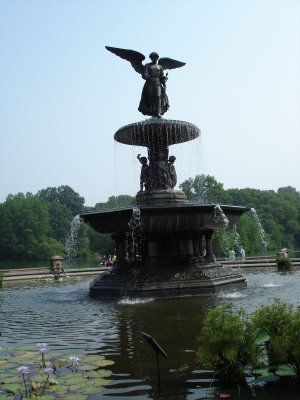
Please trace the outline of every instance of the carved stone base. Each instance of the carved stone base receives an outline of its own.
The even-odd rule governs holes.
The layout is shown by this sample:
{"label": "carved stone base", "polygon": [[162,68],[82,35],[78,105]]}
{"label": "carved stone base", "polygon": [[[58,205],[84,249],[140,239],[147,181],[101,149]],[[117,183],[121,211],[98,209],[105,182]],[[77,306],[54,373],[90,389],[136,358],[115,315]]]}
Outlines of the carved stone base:
{"label": "carved stone base", "polygon": [[181,267],[161,269],[163,268],[146,268],[140,265],[132,266],[128,264],[114,268],[109,272],[103,274],[93,282],[90,288],[90,294],[92,297],[105,298],[118,298],[122,297],[137,298],[144,298],[153,297],[157,298],[206,295],[211,294],[229,287],[238,286],[246,286],[246,278],[238,272],[233,270],[229,267],[211,263],[209,264],[198,264],[188,268]]}
{"label": "carved stone base", "polygon": [[180,190],[170,189],[162,189],[160,190],[154,190],[142,191],[138,192],[136,196],[136,200],[137,204],[142,205],[149,204],[153,205],[158,204],[170,204],[186,202],[187,198],[184,192]]}

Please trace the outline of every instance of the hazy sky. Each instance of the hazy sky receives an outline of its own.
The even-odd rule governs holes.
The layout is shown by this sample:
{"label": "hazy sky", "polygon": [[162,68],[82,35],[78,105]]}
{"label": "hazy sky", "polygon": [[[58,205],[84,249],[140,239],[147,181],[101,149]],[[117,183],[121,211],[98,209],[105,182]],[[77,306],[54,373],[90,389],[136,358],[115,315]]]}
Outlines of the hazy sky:
{"label": "hazy sky", "polygon": [[69,185],[86,199],[86,204],[91,206],[113,195],[124,194],[134,195],[139,189],[140,164],[136,158],[138,152],[146,156],[146,149],[114,143],[113,135],[121,126],[146,119],[137,109],[144,80],[132,68],[128,62],[117,57],[105,49],[105,45],[136,50],[148,56],[151,51],[156,51],[163,57],[170,57],[187,63],[185,67],[169,71],[167,90],[171,107],[165,118],[189,121],[201,128],[201,137],[195,141],[170,147],[170,154],[175,155],[179,183],[198,174],[212,175],[227,188],[239,188],[274,189],[290,185],[300,191],[300,0],[150,0],[0,0],[0,203],[10,194],[35,192],[50,186]]}

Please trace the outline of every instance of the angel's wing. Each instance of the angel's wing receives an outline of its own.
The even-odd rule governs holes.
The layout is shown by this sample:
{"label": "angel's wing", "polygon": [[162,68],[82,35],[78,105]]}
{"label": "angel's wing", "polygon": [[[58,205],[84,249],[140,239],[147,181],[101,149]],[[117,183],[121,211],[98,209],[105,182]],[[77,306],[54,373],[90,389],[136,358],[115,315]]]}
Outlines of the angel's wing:
{"label": "angel's wing", "polygon": [[164,57],[159,59],[158,64],[162,66],[164,70],[169,69],[173,69],[181,67],[183,67],[186,63],[171,59],[171,58]]}
{"label": "angel's wing", "polygon": [[132,50],[117,48],[113,47],[105,46],[107,50],[108,50],[118,56],[130,62],[135,71],[141,74],[143,70],[143,66],[142,61],[144,61],[146,57],[142,54],[136,51]]}

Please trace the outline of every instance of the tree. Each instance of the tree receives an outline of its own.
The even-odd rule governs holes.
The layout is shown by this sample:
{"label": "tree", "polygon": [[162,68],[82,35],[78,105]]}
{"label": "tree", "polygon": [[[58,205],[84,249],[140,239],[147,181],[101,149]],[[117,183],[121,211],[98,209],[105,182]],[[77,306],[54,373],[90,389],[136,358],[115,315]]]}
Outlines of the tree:
{"label": "tree", "polygon": [[0,204],[0,219],[2,222],[0,226],[0,253],[2,259],[44,259],[54,254],[63,250],[62,246],[54,239],[50,238],[49,233],[50,229],[48,209],[44,201],[30,193],[24,194],[20,193],[16,195],[9,195],[4,203]]}
{"label": "tree", "polygon": [[[287,247],[291,250],[300,247],[300,194],[291,186],[279,188],[277,193],[272,190],[242,189],[229,189],[228,191],[232,198],[234,205],[238,205],[247,206],[255,209],[262,225],[265,231],[268,243],[268,252],[273,253],[283,247]],[[248,242],[250,246],[253,242],[255,236],[254,225],[251,227],[248,220],[243,226],[244,232],[247,232]],[[237,225],[240,231],[242,226],[244,215],[239,221]],[[256,244],[247,254],[261,254],[255,252]],[[252,235],[252,240],[249,239]]]}
{"label": "tree", "polygon": [[47,203],[48,208],[50,228],[50,236],[64,244],[70,232],[70,224],[73,218],[71,210],[67,206],[63,204],[55,203]]}
{"label": "tree", "polygon": [[218,182],[215,178],[209,175],[205,175],[196,175],[195,179],[190,178],[186,180],[178,186],[186,193],[188,199],[192,201],[196,201],[204,203],[210,203],[227,204],[232,202],[231,196],[227,192],[223,187],[223,184]]}
{"label": "tree", "polygon": [[48,203],[54,203],[66,206],[70,211],[73,217],[83,212],[85,199],[82,197],[70,187],[66,185],[56,187],[49,187],[45,189],[38,191],[37,196],[44,200]]}
{"label": "tree", "polygon": [[107,201],[102,203],[96,203],[95,207],[94,208],[95,211],[99,211],[107,209],[124,208],[131,207],[134,203],[136,198],[129,195],[119,195],[117,196],[113,196],[109,197]]}
{"label": "tree", "polygon": [[[115,250],[115,243],[110,236],[111,235],[101,234],[97,232],[91,228],[89,228],[88,233],[90,248],[93,251],[103,255],[113,254]],[[121,195],[117,196],[113,196],[109,197],[107,201],[101,203],[97,203],[94,208],[88,210],[90,211],[99,211],[119,208],[123,208],[132,207],[135,201],[135,198],[129,195]]]}

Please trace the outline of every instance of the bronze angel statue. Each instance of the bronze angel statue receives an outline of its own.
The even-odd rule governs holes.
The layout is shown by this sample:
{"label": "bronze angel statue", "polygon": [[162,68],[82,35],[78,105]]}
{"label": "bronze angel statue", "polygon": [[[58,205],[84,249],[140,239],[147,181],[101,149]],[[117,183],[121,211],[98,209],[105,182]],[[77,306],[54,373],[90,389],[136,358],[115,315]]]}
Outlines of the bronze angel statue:
{"label": "bronze angel statue", "polygon": [[106,49],[120,57],[130,62],[135,71],[142,75],[143,79],[146,81],[144,85],[138,110],[144,115],[161,118],[161,116],[169,109],[169,103],[166,91],[166,83],[168,74],[164,75],[164,70],[178,68],[184,66],[185,63],[168,58],[159,58],[159,56],[156,52],[152,52],[149,56],[151,62],[145,64],[141,63],[145,60],[145,56],[137,51],[112,47],[106,46]]}

